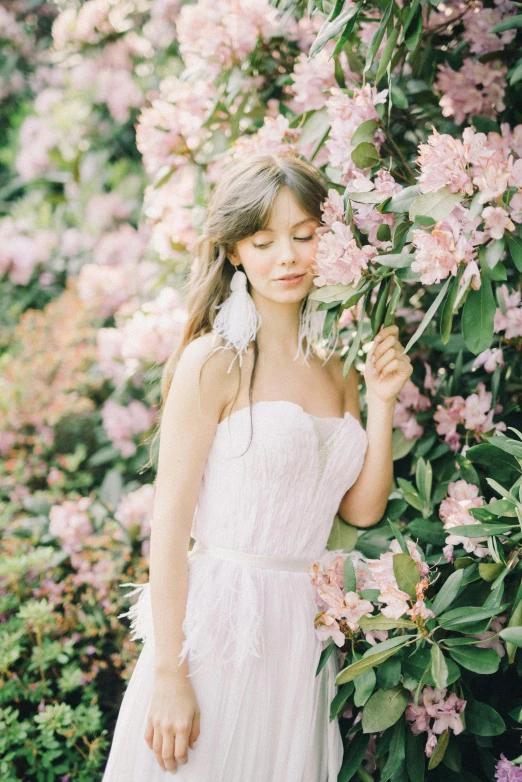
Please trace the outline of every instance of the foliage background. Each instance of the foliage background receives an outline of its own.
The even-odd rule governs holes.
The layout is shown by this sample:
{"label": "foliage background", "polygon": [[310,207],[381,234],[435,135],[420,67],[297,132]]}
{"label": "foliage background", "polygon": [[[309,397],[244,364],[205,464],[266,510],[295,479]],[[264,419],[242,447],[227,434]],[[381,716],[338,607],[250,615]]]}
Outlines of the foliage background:
{"label": "foliage background", "polygon": [[[276,6],[245,0],[182,4],[177,0],[88,0],[84,2],[13,0],[0,3],[0,387],[0,503],[2,538],[0,604],[0,772],[4,780],[91,780],[101,773],[122,693],[140,650],[117,615],[128,608],[118,584],[146,580],[153,487],[147,440],[154,424],[161,367],[181,335],[186,316],[180,290],[208,196],[224,164],[233,156],[292,147],[323,169],[332,189],[317,295],[328,309],[327,325],[339,322],[342,354],[360,368],[372,334],[384,319],[395,318],[410,346],[415,373],[396,406],[394,441],[397,481],[382,523],[361,534],[335,520],[329,547],[380,558],[399,534],[418,542],[431,575],[421,597],[429,611],[454,573],[467,572],[445,610],[492,608],[482,625],[457,631],[470,642],[476,629],[499,659],[482,656],[478,671],[457,664],[460,679],[450,683],[437,656],[455,662],[444,642],[452,628],[435,635],[427,620],[416,617],[420,657],[426,664],[418,676],[400,643],[400,681],[382,672],[359,680],[357,698],[346,688],[334,707],[347,748],[341,779],[462,779],[516,779],[517,766],[496,766],[502,753],[512,761],[521,755],[518,635],[507,649],[499,629],[522,625],[517,526],[521,523],[520,462],[520,388],[522,232],[520,4],[508,0],[443,2],[280,2]],[[433,764],[402,713],[383,730],[365,731],[363,710],[378,691],[420,692],[431,674],[468,704],[485,703],[496,712],[487,736],[468,719],[463,732],[440,731]],[[357,622],[341,652],[347,665],[372,649],[372,643]],[[450,528],[480,523],[482,539],[449,532]],[[403,638],[409,630],[391,626],[392,637]],[[342,569],[342,588],[346,593],[351,574]]]}

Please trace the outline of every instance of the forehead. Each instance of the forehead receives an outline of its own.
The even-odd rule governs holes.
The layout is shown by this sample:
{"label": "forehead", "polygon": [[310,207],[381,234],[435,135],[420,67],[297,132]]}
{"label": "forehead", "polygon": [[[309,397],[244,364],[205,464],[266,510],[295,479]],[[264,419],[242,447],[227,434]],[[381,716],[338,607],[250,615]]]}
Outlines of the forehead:
{"label": "forehead", "polygon": [[313,220],[317,222],[311,215],[304,211],[289,188],[283,187],[278,193],[274,200],[266,227],[267,230],[273,230],[290,228],[303,221],[309,221]]}

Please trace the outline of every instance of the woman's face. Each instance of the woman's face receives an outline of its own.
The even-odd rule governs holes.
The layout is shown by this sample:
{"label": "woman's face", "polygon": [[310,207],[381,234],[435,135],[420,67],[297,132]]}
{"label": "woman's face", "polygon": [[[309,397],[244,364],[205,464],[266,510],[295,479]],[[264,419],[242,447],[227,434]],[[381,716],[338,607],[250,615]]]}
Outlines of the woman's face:
{"label": "woman's face", "polygon": [[[315,231],[320,223],[301,210],[288,187],[282,187],[275,199],[268,227],[238,242],[228,256],[234,265],[241,263],[253,289],[259,294],[269,299],[280,302],[293,302],[302,300],[313,287],[313,275],[310,268],[314,261],[319,238]],[[285,282],[279,279],[288,274],[300,276],[297,280]]]}

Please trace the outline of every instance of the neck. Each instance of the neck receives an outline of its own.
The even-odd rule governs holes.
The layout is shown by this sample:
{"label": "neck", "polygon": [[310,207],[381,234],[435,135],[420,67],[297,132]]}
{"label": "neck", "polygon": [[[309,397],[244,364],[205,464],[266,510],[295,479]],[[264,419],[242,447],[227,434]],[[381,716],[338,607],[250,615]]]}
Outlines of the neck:
{"label": "neck", "polygon": [[300,315],[302,300],[289,303],[281,303],[270,300],[258,295],[256,291],[252,291],[252,295],[257,310],[261,316],[262,322],[257,334],[258,348],[267,355],[278,356],[293,359],[298,349],[298,336]]}

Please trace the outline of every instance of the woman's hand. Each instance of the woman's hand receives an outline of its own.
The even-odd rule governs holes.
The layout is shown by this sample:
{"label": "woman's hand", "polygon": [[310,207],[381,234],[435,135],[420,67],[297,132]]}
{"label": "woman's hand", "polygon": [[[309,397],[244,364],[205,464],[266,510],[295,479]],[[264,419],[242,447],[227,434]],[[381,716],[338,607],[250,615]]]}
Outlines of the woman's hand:
{"label": "woman's hand", "polygon": [[367,357],[364,373],[368,396],[373,396],[383,403],[388,404],[393,403],[411,375],[413,370],[409,357],[404,354],[404,349],[398,340],[398,328],[395,324],[381,329],[375,338],[374,343]]}
{"label": "woman's hand", "polygon": [[154,751],[157,760],[162,769],[176,773],[177,763],[184,764],[188,763],[188,745],[193,750],[200,731],[200,712],[194,690],[189,679],[173,676],[156,677],[147,718],[147,723],[144,737],[150,749]]}

